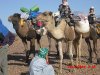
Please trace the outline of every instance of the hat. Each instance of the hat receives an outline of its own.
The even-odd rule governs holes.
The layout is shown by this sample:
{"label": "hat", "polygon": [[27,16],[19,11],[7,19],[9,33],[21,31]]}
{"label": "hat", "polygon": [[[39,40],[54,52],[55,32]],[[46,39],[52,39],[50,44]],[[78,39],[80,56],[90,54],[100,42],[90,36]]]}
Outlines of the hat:
{"label": "hat", "polygon": [[92,7],[91,5],[90,10],[94,9],[93,5]]}
{"label": "hat", "polygon": [[38,55],[38,56],[42,58],[46,58],[46,56],[48,53],[48,49],[46,48],[40,48]]}

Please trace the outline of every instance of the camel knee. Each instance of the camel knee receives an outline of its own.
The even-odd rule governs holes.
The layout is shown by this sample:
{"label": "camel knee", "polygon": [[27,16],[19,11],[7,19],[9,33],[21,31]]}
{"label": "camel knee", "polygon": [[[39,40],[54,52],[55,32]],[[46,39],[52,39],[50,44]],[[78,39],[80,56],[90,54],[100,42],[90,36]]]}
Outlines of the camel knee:
{"label": "camel knee", "polygon": [[69,55],[70,59],[73,59],[73,54],[71,52]]}
{"label": "camel knee", "polygon": [[60,54],[60,59],[63,59],[63,55]]}

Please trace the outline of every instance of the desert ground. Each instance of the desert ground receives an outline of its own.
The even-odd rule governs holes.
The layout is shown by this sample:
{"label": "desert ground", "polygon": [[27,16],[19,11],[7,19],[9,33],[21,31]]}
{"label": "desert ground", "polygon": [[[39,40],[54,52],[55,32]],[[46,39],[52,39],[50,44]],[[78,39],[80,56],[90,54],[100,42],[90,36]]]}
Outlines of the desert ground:
{"label": "desert ground", "polygon": [[[15,41],[9,48],[8,55],[8,75],[28,75],[29,73],[29,66],[26,64],[24,58],[25,60],[25,56],[24,47],[19,37],[17,35]],[[70,62],[68,58],[64,55],[63,66],[63,74],[61,75],[100,75],[100,64],[97,64],[95,55],[93,53],[93,61],[92,65],[91,63],[88,63],[88,57],[89,57],[87,45],[84,40],[83,38],[81,50],[82,52],[81,62],[82,62],[81,66],[86,66],[82,68],[74,68],[75,70],[71,72],[70,71],[69,69],[71,68],[68,66],[69,62]],[[52,38],[52,43],[51,47],[52,46],[49,57],[49,62],[52,66],[53,65],[55,72],[56,75],[57,75],[57,74],[59,70],[58,71],[59,65],[59,59],[57,55],[56,56],[57,52],[55,46],[55,42]],[[47,47],[48,49],[48,40],[46,36],[43,36],[41,40],[42,47]],[[63,43],[63,54],[67,48],[65,43]],[[100,55],[100,40],[98,40],[98,48],[99,52],[98,52]],[[36,42],[36,50],[39,50],[39,47]],[[73,53],[75,52],[73,47]],[[75,64],[75,59],[74,62]],[[29,42],[28,43],[29,45]]]}

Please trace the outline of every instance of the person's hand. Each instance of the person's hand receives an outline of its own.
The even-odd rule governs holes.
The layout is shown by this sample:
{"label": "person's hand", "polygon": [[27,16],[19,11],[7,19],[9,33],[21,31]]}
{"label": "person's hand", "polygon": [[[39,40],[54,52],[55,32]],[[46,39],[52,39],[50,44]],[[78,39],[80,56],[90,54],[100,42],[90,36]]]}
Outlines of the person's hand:
{"label": "person's hand", "polygon": [[46,63],[49,64],[49,62],[50,61],[46,60]]}

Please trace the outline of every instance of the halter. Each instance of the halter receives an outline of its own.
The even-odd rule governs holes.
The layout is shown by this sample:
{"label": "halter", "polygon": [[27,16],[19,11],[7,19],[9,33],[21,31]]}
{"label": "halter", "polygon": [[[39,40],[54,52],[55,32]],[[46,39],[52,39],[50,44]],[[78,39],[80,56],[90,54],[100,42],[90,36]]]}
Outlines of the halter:
{"label": "halter", "polygon": [[19,24],[22,28],[23,27],[25,23],[25,20],[24,19],[20,19]]}

